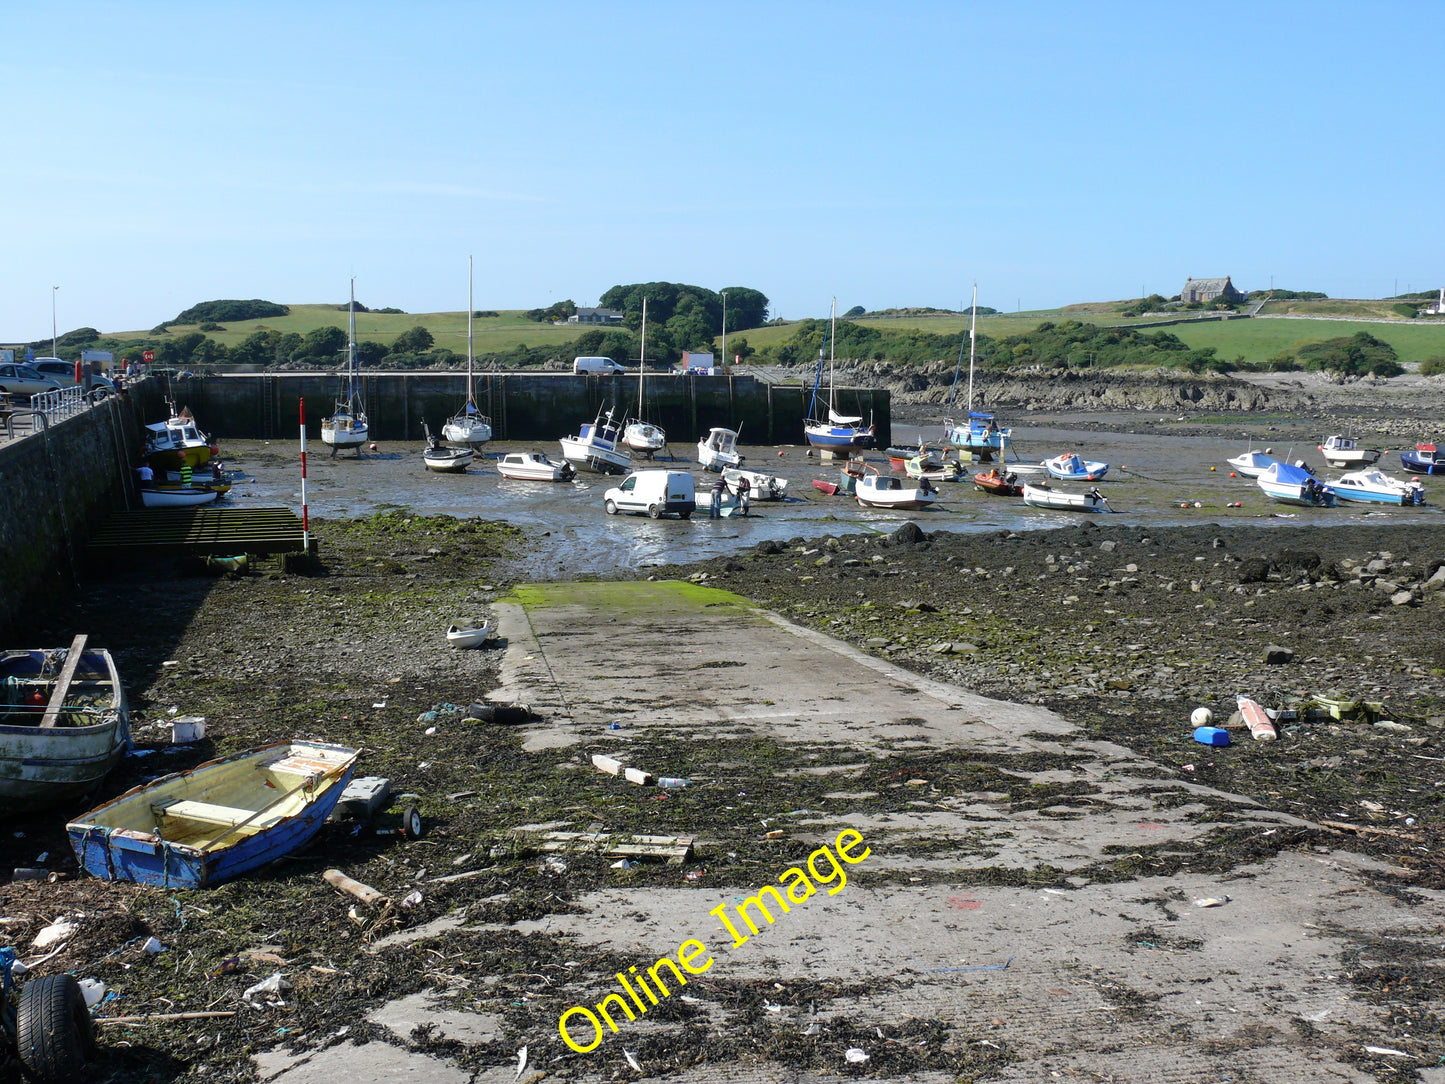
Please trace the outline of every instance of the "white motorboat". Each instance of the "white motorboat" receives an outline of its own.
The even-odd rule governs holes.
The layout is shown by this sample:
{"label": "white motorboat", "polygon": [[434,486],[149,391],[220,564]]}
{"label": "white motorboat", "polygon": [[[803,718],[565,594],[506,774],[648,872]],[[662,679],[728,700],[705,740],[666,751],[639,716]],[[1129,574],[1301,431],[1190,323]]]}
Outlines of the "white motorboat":
{"label": "white motorboat", "polygon": [[1273,457],[1263,452],[1251,450],[1226,460],[1227,464],[1238,473],[1248,477],[1257,478],[1272,465],[1278,462]]}
{"label": "white motorboat", "polygon": [[427,428],[427,444],[423,452],[424,463],[427,469],[441,473],[464,473],[473,460],[475,453],[472,447],[452,448],[441,445]]}
{"label": "white motorboat", "polygon": [[739,468],[746,458],[736,450],[738,432],[727,428],[715,427],[710,429],[707,437],[698,442],[698,462],[706,470],[720,472],[727,468]]}
{"label": "white motorboat", "polygon": [[733,492],[737,491],[739,481],[745,478],[749,482],[750,500],[783,500],[787,497],[788,480],[779,476],[742,468],[731,467],[722,469],[721,475]]}
{"label": "white motorboat", "polygon": [[215,501],[219,495],[215,489],[184,486],[169,488],[140,488],[139,492],[144,508],[166,508],[196,506]]}
{"label": "white motorboat", "polygon": [[1284,503],[1312,507],[1335,507],[1336,495],[1332,488],[1320,482],[1301,466],[1276,462],[1257,477],[1257,484],[1269,499]]}
{"label": "white motorboat", "polygon": [[489,634],[489,622],[484,622],[479,626],[473,627],[451,624],[447,631],[447,638],[450,645],[457,648],[474,648],[484,643]]}
{"label": "white motorboat", "polygon": [[1094,461],[1085,461],[1077,453],[1068,453],[1045,460],[1043,464],[1048,473],[1058,479],[1069,481],[1097,481],[1103,479],[1109,468],[1109,463]]}
{"label": "white motorboat", "polygon": [[936,488],[926,479],[920,479],[917,485],[905,487],[902,479],[896,476],[870,473],[857,481],[854,497],[860,506],[886,509],[915,510],[926,508],[935,502],[938,496]]}
{"label": "white motorboat", "polygon": [[1370,466],[1376,463],[1382,455],[1381,450],[1362,448],[1356,439],[1350,436],[1336,434],[1328,437],[1324,443],[1318,446],[1328,466],[1339,468],[1358,468]]}
{"label": "white motorboat", "polygon": [[614,417],[614,412],[610,409],[599,413],[593,423],[582,423],[576,437],[562,437],[560,442],[565,459],[577,469],[604,474],[626,474],[631,468],[630,454],[621,442],[621,427]]}
{"label": "white motorboat", "polygon": [[1095,486],[1082,493],[1072,493],[1059,490],[1045,483],[1026,482],[1023,486],[1023,500],[1026,505],[1057,510],[1080,512],[1113,512],[1106,499]]}
{"label": "white motorboat", "polygon": [[964,470],[958,462],[942,460],[928,454],[911,457],[905,461],[905,472],[910,479],[926,479],[932,482],[958,480]]}
{"label": "white motorboat", "polygon": [[1424,505],[1426,501],[1424,486],[1417,478],[1406,481],[1391,478],[1378,469],[1373,469],[1347,473],[1328,483],[1339,500],[1380,503],[1396,505]]}
{"label": "white motorboat", "polygon": [[646,366],[646,322],[647,300],[644,296],[642,303],[642,314],[639,368],[638,405],[637,418],[626,424],[622,440],[630,450],[648,459],[666,447],[666,433],[660,426],[644,421],[645,403],[644,387]]}
{"label": "white motorboat", "polygon": [[351,298],[349,304],[349,329],[345,395],[337,398],[332,415],[323,419],[321,423],[322,442],[331,446],[333,458],[338,449],[355,448],[359,457],[363,446],[369,440],[369,427],[360,391],[359,370],[359,356],[356,343],[354,285],[354,277],[351,281]]}
{"label": "white motorboat", "polygon": [[535,452],[507,453],[498,463],[499,473],[505,478],[516,480],[541,481],[557,482],[571,480],[576,474],[576,470],[572,463],[565,461],[557,463],[549,459],[543,451]]}
{"label": "white motorboat", "polygon": [[455,444],[478,445],[492,440],[493,432],[490,418],[480,413],[475,404],[473,384],[473,339],[472,258],[469,258],[467,384],[466,401],[453,417],[443,424],[442,433],[444,439]]}

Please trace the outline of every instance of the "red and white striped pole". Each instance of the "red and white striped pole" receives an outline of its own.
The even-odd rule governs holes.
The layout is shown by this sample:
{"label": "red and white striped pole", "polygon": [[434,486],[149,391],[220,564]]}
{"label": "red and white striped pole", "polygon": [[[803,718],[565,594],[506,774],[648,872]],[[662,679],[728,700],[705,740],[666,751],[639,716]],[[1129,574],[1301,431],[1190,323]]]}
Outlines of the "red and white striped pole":
{"label": "red and white striped pole", "polygon": [[304,397],[298,397],[298,405],[300,429],[301,495],[304,551],[309,557],[309,524],[306,489],[307,474],[306,463],[306,436],[304,402]]}

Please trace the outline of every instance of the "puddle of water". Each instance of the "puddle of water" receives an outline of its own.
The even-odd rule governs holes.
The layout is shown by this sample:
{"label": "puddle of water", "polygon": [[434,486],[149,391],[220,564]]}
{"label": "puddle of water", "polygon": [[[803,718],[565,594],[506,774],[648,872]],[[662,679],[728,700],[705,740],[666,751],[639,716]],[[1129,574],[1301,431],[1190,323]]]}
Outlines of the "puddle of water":
{"label": "puddle of water", "polygon": [[[585,474],[570,483],[535,483],[502,479],[494,461],[506,452],[536,450],[537,444],[490,444],[464,475],[427,472],[421,458],[422,444],[384,443],[377,454],[331,458],[319,443],[308,446],[308,504],[311,517],[356,517],[390,506],[408,507],[418,512],[509,521],[523,527],[540,545],[524,565],[528,577],[554,579],[697,560],[747,550],[758,542],[862,532],[888,533],[910,519],[927,531],[977,532],[1058,527],[1085,519],[1161,526],[1239,521],[1321,525],[1395,522],[1439,514],[1438,508],[1387,509],[1355,504],[1331,510],[1294,509],[1268,501],[1250,478],[1230,478],[1225,459],[1245,450],[1239,438],[1082,432],[1061,428],[1032,428],[1015,445],[1028,462],[1073,450],[1112,465],[1100,487],[1118,514],[1092,517],[1028,508],[1021,501],[982,494],[969,482],[940,484],[940,501],[927,511],[895,513],[859,507],[851,498],[825,496],[812,487],[813,478],[836,480],[839,466],[808,458],[804,447],[745,447],[748,466],[788,478],[791,497],[787,502],[753,502],[753,515],[711,521],[706,515],[706,492],[713,479],[695,463],[693,446],[680,447],[677,465],[696,474],[702,509],[689,520],[605,515],[602,495],[621,478]],[[257,505],[282,504],[301,510],[298,447],[277,442],[228,441],[222,450],[227,465],[251,479],[234,484],[231,500]],[[1280,458],[1290,453],[1322,468],[1317,449],[1311,445],[1273,449]],[[918,428],[894,425],[899,445],[917,441]],[[887,472],[887,457],[871,451],[867,460]],[[1445,488],[1435,483],[1428,500],[1445,499]]]}

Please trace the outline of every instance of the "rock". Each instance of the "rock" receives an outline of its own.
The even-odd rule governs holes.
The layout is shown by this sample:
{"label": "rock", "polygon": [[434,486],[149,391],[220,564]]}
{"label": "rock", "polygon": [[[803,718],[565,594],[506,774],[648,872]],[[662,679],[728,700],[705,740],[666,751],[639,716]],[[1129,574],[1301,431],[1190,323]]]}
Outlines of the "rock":
{"label": "rock", "polygon": [[1262,558],[1255,557],[1246,559],[1240,562],[1237,573],[1238,582],[1242,584],[1266,582],[1270,568],[1270,562]]}
{"label": "rock", "polygon": [[782,546],[777,540],[767,539],[757,543],[754,548],[755,552],[761,555],[776,555],[782,552]]}
{"label": "rock", "polygon": [[1365,571],[1369,573],[1378,575],[1390,571],[1390,562],[1377,558],[1368,562],[1365,566]]}
{"label": "rock", "polygon": [[879,637],[871,637],[864,640],[864,646],[868,648],[879,649],[887,646],[891,641],[887,638]]}
{"label": "rock", "polygon": [[925,534],[917,524],[910,521],[903,524],[890,534],[890,539],[894,544],[905,545],[911,545],[916,544],[924,540]]}
{"label": "rock", "polygon": [[1445,589],[1445,565],[1443,565],[1423,584],[1424,590],[1431,591],[1437,591]]}
{"label": "rock", "polygon": [[1389,720],[1380,720],[1373,723],[1373,728],[1384,731],[1398,733],[1407,733],[1411,732],[1413,728],[1407,725]]}
{"label": "rock", "polygon": [[1414,601],[1414,596],[1412,592],[1408,590],[1399,590],[1391,595],[1390,601],[1393,605],[1398,606],[1411,605]]}
{"label": "rock", "polygon": [[1272,665],[1286,664],[1293,661],[1295,654],[1291,648],[1275,645],[1266,646],[1263,657],[1263,662]]}
{"label": "rock", "polygon": [[1099,543],[1099,549],[1101,552],[1110,553],[1114,551],[1117,547],[1117,543],[1111,540],[1106,540]]}

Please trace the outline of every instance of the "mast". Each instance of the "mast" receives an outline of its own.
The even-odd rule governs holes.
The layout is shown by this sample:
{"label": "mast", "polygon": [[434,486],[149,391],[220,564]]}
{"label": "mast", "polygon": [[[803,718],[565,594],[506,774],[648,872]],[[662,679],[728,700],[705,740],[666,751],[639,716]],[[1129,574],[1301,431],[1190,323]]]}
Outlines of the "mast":
{"label": "mast", "polygon": [[638,418],[639,422],[644,421],[644,393],[643,386],[645,370],[645,347],[647,299],[644,295],[642,306],[641,339],[639,362],[639,399]]}
{"label": "mast", "polygon": [[473,392],[473,331],[472,327],[473,315],[473,258],[469,254],[469,278],[467,323],[468,365],[467,390],[467,405],[474,405]]}
{"label": "mast", "polygon": [[830,323],[829,345],[830,347],[829,366],[830,383],[829,390],[829,412],[828,423],[832,425],[834,414],[834,371],[836,332],[836,296],[832,300]]}
{"label": "mast", "polygon": [[972,313],[969,337],[969,377],[967,401],[967,410],[972,413],[973,384],[976,334],[977,294],[977,286],[976,281],[973,286]]}
{"label": "mast", "polygon": [[348,374],[348,411],[355,411],[357,372],[357,351],[355,337],[355,299],[354,276],[350,282],[348,360],[347,370]]}

